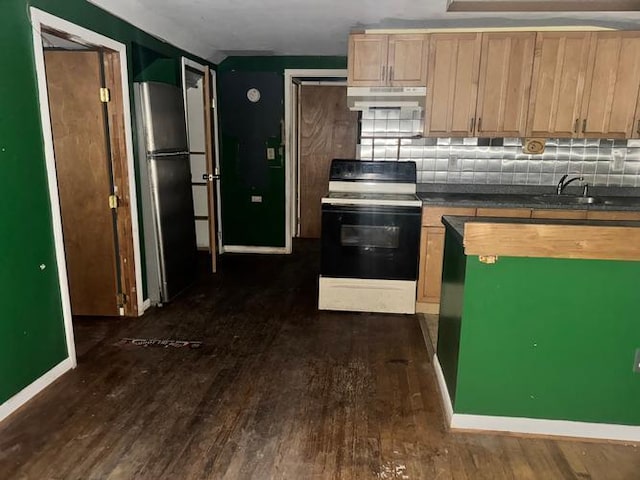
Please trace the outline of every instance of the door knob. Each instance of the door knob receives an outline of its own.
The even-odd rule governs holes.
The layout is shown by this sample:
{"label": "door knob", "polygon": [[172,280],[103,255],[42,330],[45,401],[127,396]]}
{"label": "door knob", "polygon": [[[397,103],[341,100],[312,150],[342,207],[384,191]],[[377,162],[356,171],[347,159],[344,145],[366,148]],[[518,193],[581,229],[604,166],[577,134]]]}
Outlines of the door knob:
{"label": "door knob", "polygon": [[203,180],[212,182],[214,180],[220,179],[220,175],[208,174],[203,174],[202,177]]}

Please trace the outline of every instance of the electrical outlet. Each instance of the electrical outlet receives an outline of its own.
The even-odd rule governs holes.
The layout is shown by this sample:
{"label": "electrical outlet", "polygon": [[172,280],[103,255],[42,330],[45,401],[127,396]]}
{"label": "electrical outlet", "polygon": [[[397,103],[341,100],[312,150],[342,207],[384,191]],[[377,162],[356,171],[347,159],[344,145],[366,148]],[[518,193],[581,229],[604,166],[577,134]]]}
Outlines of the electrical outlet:
{"label": "electrical outlet", "polygon": [[635,353],[635,357],[633,371],[636,373],[640,373],[640,348],[638,348]]}
{"label": "electrical outlet", "polygon": [[627,152],[626,148],[614,148],[612,152],[613,161],[612,164],[612,171],[617,172],[622,172],[623,170]]}
{"label": "electrical outlet", "polygon": [[251,195],[251,202],[254,203],[262,203],[262,196],[253,195],[252,197]]}
{"label": "electrical outlet", "polygon": [[459,157],[454,155],[451,155],[448,160],[448,169],[451,170],[456,170],[460,169]]}
{"label": "electrical outlet", "polygon": [[275,148],[271,147],[267,148],[267,159],[270,160],[274,160],[275,158]]}

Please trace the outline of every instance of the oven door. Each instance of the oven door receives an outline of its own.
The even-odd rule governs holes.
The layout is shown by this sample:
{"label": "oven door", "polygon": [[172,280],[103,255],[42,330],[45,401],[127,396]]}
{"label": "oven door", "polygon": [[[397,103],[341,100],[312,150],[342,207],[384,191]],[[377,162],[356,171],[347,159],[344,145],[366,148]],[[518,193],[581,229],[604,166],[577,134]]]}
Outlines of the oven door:
{"label": "oven door", "polygon": [[322,204],[322,250],[321,275],[325,277],[400,280],[416,280],[417,276],[421,218],[421,207],[331,205]]}

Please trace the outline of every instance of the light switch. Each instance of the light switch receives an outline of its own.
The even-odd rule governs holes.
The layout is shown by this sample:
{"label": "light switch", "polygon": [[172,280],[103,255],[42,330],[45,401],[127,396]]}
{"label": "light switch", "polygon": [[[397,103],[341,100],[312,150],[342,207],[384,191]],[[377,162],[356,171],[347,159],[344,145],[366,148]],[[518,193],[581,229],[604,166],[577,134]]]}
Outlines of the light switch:
{"label": "light switch", "polygon": [[267,148],[267,159],[270,160],[274,160],[275,158],[275,149],[271,147],[269,148]]}
{"label": "light switch", "polygon": [[254,203],[262,203],[262,196],[253,195],[252,197],[251,195],[251,202]]}

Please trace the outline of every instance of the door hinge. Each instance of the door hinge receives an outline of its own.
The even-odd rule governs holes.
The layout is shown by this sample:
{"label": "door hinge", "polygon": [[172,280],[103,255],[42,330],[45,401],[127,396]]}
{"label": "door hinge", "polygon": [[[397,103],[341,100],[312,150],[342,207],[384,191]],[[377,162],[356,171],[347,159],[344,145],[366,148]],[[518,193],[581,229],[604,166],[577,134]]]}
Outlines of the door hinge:
{"label": "door hinge", "polygon": [[110,102],[110,90],[107,88],[104,87],[100,88],[100,100],[102,103],[106,103]]}
{"label": "door hinge", "polygon": [[109,195],[108,200],[110,209],[117,209],[119,205],[119,201],[117,195]]}
{"label": "door hinge", "polygon": [[126,294],[122,293],[118,293],[117,296],[117,306],[120,307],[124,306],[127,302],[127,298]]}

